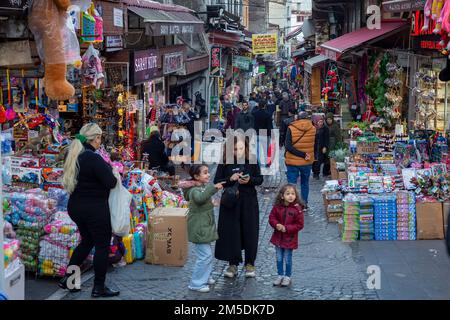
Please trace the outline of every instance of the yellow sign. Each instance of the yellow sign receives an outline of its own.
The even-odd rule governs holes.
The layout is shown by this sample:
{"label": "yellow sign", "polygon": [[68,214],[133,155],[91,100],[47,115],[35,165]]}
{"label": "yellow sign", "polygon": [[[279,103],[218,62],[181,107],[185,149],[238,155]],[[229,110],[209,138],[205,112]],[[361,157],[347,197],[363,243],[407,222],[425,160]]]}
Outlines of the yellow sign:
{"label": "yellow sign", "polygon": [[261,54],[276,54],[278,50],[277,35],[275,34],[253,34],[252,37],[252,50],[254,55]]}

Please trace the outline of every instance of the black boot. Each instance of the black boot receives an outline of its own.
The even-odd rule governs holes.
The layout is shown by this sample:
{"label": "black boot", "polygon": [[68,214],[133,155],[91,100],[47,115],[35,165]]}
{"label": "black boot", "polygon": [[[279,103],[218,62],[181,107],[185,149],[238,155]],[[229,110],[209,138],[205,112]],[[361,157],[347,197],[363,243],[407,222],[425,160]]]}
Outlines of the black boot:
{"label": "black boot", "polygon": [[103,285],[94,285],[91,296],[94,298],[103,297],[105,298],[117,296],[120,294],[120,291],[118,291],[112,290],[107,287]]}
{"label": "black boot", "polygon": [[81,291],[81,289],[73,288],[74,289],[69,289],[67,286],[67,282],[70,275],[65,275],[59,282],[59,287],[63,289],[68,290],[73,293],[75,293]]}

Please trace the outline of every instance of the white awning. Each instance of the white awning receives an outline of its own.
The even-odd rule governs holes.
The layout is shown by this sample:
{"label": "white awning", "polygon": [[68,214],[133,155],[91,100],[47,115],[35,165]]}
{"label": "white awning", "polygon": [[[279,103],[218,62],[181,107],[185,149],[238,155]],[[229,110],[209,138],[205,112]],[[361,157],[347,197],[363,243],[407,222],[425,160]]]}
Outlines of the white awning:
{"label": "white awning", "polygon": [[312,73],[312,70],[315,65],[322,63],[328,60],[329,60],[329,58],[323,55],[318,55],[316,56],[304,61],[305,67],[305,71],[309,72],[307,73]]}

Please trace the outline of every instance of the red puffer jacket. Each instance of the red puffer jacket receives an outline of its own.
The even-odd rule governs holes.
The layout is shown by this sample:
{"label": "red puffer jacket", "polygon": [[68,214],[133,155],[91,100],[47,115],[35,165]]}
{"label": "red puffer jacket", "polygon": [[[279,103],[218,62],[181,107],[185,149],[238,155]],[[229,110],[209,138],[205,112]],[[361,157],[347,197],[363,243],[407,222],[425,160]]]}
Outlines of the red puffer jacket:
{"label": "red puffer jacket", "polygon": [[[303,209],[297,204],[293,205],[289,205],[288,207],[281,205],[275,205],[270,214],[269,219],[269,223],[274,229],[274,233],[272,237],[270,242],[276,246],[286,249],[298,249],[298,232],[303,229],[304,225],[304,218]],[[276,229],[277,224],[283,225],[286,229],[285,233],[281,232]]]}

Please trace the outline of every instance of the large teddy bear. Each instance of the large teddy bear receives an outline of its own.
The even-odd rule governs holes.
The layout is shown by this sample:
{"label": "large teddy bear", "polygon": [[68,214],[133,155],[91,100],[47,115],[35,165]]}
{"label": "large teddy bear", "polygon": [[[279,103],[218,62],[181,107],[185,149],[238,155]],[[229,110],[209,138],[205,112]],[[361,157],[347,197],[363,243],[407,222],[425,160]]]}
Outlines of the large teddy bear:
{"label": "large teddy bear", "polygon": [[30,29],[34,35],[41,60],[43,60],[45,68],[44,82],[45,92],[50,99],[59,100],[66,100],[75,95],[74,87],[66,80],[66,45],[65,41],[66,23],[68,18],[68,14],[67,10],[71,4],[70,0],[33,0],[32,6],[28,18],[28,23]]}

